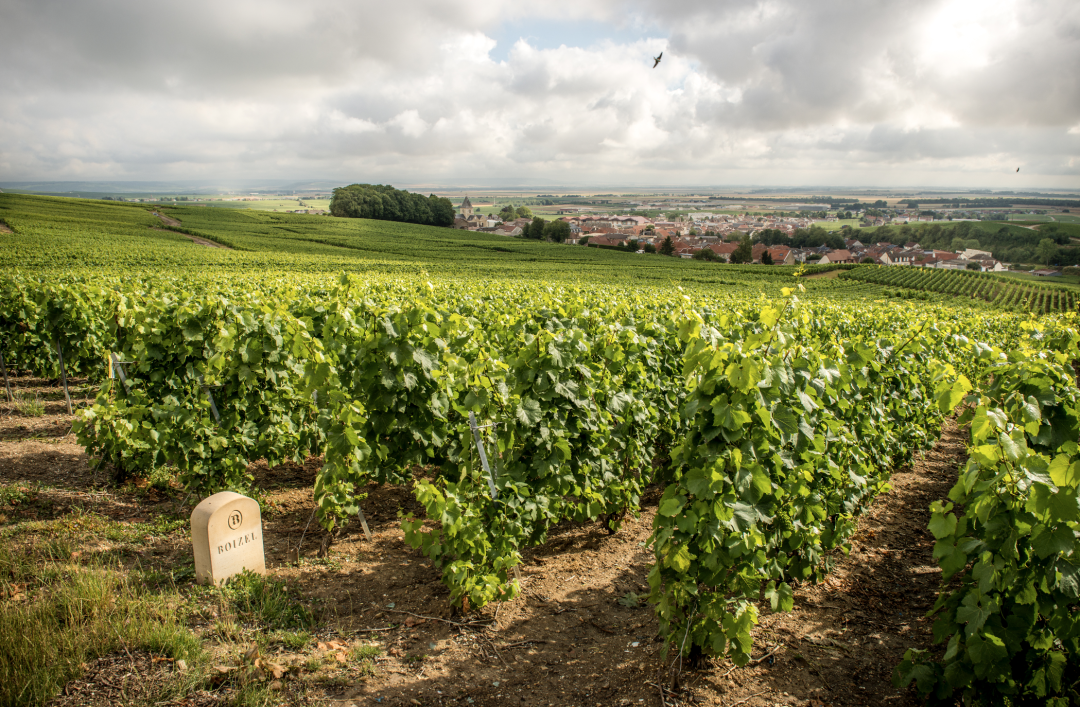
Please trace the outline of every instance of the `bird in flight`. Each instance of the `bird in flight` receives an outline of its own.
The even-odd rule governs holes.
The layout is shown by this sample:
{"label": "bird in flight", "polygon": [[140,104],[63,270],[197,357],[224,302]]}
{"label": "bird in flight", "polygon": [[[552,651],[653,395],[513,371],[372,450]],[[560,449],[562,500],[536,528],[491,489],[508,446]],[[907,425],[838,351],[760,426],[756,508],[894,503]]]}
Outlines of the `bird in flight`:
{"label": "bird in flight", "polygon": [[654,70],[656,67],[660,62],[663,55],[663,51],[656,57],[654,57],[654,68],[653,66]]}
{"label": "bird in flight", "polygon": [[1019,166],[1016,170],[1017,174],[1020,170],[1020,169]]}

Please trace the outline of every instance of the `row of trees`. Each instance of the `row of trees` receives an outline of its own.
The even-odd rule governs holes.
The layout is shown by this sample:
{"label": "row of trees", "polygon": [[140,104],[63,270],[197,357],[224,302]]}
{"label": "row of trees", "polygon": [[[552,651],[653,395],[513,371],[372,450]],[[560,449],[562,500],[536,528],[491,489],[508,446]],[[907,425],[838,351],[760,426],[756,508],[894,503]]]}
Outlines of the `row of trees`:
{"label": "row of trees", "polygon": [[944,226],[935,223],[925,227],[915,227],[905,224],[899,227],[885,226],[873,231],[871,237],[875,242],[886,242],[901,245],[916,240],[923,248],[958,251],[968,248],[990,251],[996,259],[1012,263],[1026,263],[1041,262],[1049,264],[1068,265],[1080,264],[1080,248],[1073,247],[1067,228],[1055,223],[1043,224],[1038,231],[992,222],[974,222],[966,221]]}
{"label": "row of trees", "polygon": [[755,234],[757,242],[769,246],[776,246],[781,245],[793,248],[815,248],[824,245],[834,249],[845,249],[845,239],[839,232],[825,230],[819,226],[813,226],[808,229],[796,229],[791,236],[778,229],[763,229]]}
{"label": "row of trees", "polygon": [[508,204],[501,209],[499,213],[499,218],[504,222],[514,220],[518,218],[532,218],[533,214],[527,206],[520,206],[516,207],[512,204]]}
{"label": "row of trees", "polygon": [[450,200],[433,194],[426,198],[420,195],[396,189],[388,185],[353,184],[334,189],[330,205],[330,214],[340,217],[375,219],[438,226],[452,226],[455,218],[455,210]]}
{"label": "row of trees", "polygon": [[534,240],[547,240],[552,242],[561,243],[565,242],[570,236],[571,232],[569,224],[564,221],[555,220],[547,223],[542,217],[534,217],[531,223],[523,228],[522,237]]}

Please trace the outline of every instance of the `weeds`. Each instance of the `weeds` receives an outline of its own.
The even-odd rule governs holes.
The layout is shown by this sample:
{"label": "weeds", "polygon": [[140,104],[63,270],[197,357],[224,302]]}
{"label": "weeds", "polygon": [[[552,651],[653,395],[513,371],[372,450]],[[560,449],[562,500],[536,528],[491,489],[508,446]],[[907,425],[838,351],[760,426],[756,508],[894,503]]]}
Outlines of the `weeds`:
{"label": "weeds", "polygon": [[[56,580],[44,591],[27,588],[26,601],[0,603],[0,672],[0,705],[45,704],[71,679],[81,672],[84,663],[117,650],[140,648],[175,659],[202,660],[201,642],[184,627],[183,618],[176,608],[181,602],[161,596],[141,597],[134,586],[121,574],[101,567],[89,568],[69,564],[58,569]],[[36,559],[47,568],[57,562],[40,555]]]}
{"label": "weeds", "polygon": [[0,484],[0,510],[8,509],[31,504],[37,501],[38,497],[38,493],[36,489],[24,486],[6,485]]}
{"label": "weeds", "polygon": [[236,642],[240,640],[242,636],[242,628],[237,622],[231,619],[222,619],[215,622],[213,626],[213,631],[221,640],[231,642]]}
{"label": "weeds", "polygon": [[297,631],[278,631],[271,635],[271,639],[281,644],[290,650],[297,651],[303,650],[312,640],[312,634],[305,630],[299,630]]}
{"label": "weeds", "polygon": [[30,393],[21,391],[14,391],[13,395],[16,410],[22,415],[26,417],[42,417],[45,413],[45,407],[37,393],[32,395]]}
{"label": "weeds", "polygon": [[372,645],[358,644],[349,651],[349,658],[357,664],[357,669],[362,676],[369,677],[375,675],[375,659],[382,654],[382,650],[376,645]]}
{"label": "weeds", "polygon": [[244,571],[230,579],[222,589],[222,594],[232,605],[242,618],[259,622],[271,629],[304,629],[313,626],[315,622],[312,612],[295,597],[290,596],[288,586],[283,582],[248,571]]}
{"label": "weeds", "polygon": [[270,705],[277,704],[279,700],[277,694],[266,685],[252,682],[241,686],[233,698],[230,703],[231,707],[269,707]]}

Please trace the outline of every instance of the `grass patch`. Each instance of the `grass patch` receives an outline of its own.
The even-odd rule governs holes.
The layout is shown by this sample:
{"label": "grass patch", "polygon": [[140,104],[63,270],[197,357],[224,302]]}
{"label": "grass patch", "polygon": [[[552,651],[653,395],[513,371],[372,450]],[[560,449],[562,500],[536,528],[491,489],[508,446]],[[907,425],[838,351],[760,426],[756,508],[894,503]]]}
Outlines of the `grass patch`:
{"label": "grass patch", "polygon": [[280,703],[280,696],[266,685],[257,683],[249,683],[240,687],[230,702],[230,707],[267,707]]}
{"label": "grass patch", "polygon": [[305,629],[314,625],[315,621],[313,614],[296,596],[291,595],[288,586],[283,582],[248,571],[244,571],[230,579],[222,589],[222,594],[242,619],[259,623],[270,629]]}
{"label": "grass patch", "polygon": [[0,525],[16,521],[8,517],[8,514],[20,513],[28,511],[39,503],[39,493],[41,489],[29,486],[0,484]]}
{"label": "grass patch", "polygon": [[359,644],[350,649],[348,655],[351,660],[357,664],[357,669],[362,676],[373,676],[375,673],[375,659],[383,653],[382,649],[375,645],[363,644]]}
{"label": "grass patch", "polygon": [[[56,695],[68,681],[80,674],[84,663],[119,650],[143,649],[156,654],[193,663],[203,661],[202,643],[184,625],[180,597],[175,595],[142,595],[122,573],[103,567],[85,567],[51,557],[71,550],[46,543],[21,552],[8,549],[0,554],[0,573],[29,581],[24,587],[4,579],[6,600],[0,602],[0,671],[0,705],[44,704]],[[47,584],[40,581],[30,584],[29,579],[47,579]]]}
{"label": "grass patch", "polygon": [[16,390],[13,394],[15,407],[20,414],[26,417],[42,417],[45,413],[45,408],[43,403],[38,395]]}
{"label": "grass patch", "polygon": [[309,645],[313,638],[312,634],[305,630],[299,630],[295,631],[276,631],[270,637],[272,641],[279,643],[289,650],[296,651],[301,651]]}
{"label": "grass patch", "polygon": [[14,538],[21,535],[38,534],[50,537],[90,537],[108,540],[116,543],[141,544],[154,537],[164,537],[186,527],[187,521],[182,518],[172,518],[166,515],[159,515],[148,521],[140,522],[121,522],[91,511],[87,511],[75,506],[67,515],[51,520],[25,521],[0,530],[0,539]]}

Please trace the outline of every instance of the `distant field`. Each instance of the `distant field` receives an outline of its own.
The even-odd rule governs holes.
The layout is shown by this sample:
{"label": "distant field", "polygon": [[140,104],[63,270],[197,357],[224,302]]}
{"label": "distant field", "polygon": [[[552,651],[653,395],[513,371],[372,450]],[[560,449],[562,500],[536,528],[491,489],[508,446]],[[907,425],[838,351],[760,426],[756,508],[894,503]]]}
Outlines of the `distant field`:
{"label": "distant field", "polygon": [[307,199],[302,199],[303,205],[294,199],[267,199],[255,201],[245,202],[240,202],[250,209],[268,211],[291,211],[299,209],[318,209],[329,210],[330,200],[328,199],[321,200]]}
{"label": "distant field", "polygon": [[823,222],[813,224],[821,227],[827,231],[835,231],[840,230],[843,226],[847,225],[855,229],[859,228],[859,219],[842,219],[836,222]]}
{"label": "distant field", "polygon": [[1010,221],[1027,222],[1050,222],[1056,220],[1048,215],[1017,213],[1019,214],[1009,214],[1006,220]]}

